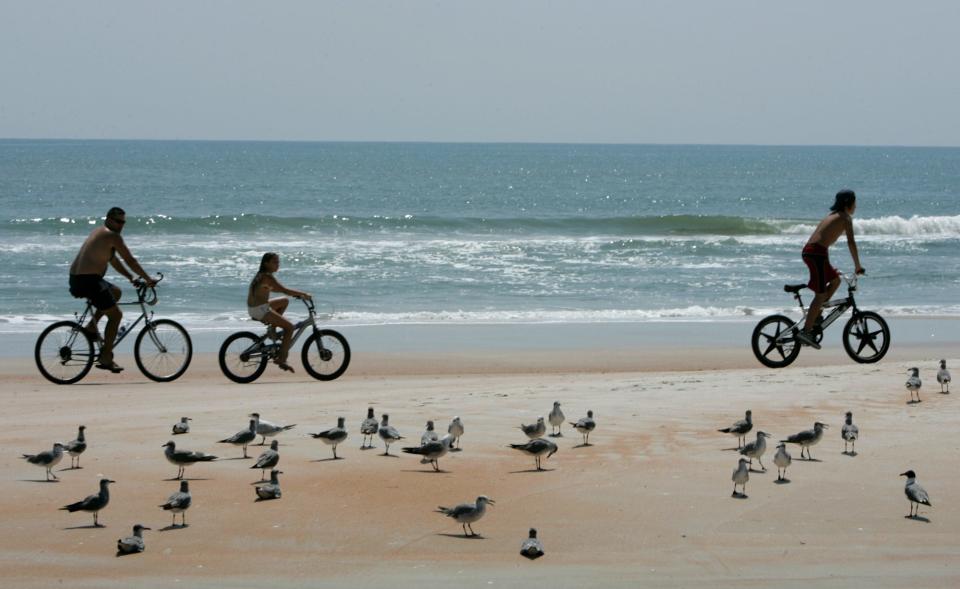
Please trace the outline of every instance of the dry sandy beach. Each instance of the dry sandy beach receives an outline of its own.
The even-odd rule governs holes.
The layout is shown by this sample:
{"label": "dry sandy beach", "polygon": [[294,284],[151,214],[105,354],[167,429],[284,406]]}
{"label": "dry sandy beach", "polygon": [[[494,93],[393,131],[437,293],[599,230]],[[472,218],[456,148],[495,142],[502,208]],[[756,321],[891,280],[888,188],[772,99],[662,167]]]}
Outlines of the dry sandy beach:
{"label": "dry sandy beach", "polygon": [[[779,372],[760,368],[745,351],[713,351],[692,371],[688,349],[622,350],[619,359],[530,352],[505,355],[450,355],[416,362],[411,355],[358,355],[344,379],[327,384],[270,369],[255,385],[234,385],[221,376],[212,354],[199,354],[185,377],[173,384],[155,384],[140,376],[128,354],[117,357],[128,369],[120,377],[96,372],[76,386],[58,387],[42,381],[29,359],[3,359],[0,503],[5,533],[0,536],[0,563],[10,587],[214,587],[418,586],[455,583],[459,586],[690,586],[701,582],[748,587],[789,586],[943,587],[960,585],[960,511],[952,503],[960,494],[955,433],[960,429],[960,391],[941,396],[935,378],[936,360],[945,355],[951,367],[960,366],[960,349],[899,349],[879,365],[855,365],[839,352],[805,353],[798,365]],[[438,474],[412,456],[382,457],[382,446],[361,452],[358,427],[368,405],[388,414],[411,446],[417,444],[427,418],[444,428],[454,414],[464,419],[463,451],[445,456]],[[243,428],[253,410],[272,421],[298,425],[280,437],[282,500],[256,503],[252,483],[260,478],[237,448],[215,442]],[[575,448],[581,438],[568,426],[544,472],[532,471],[534,461],[505,446],[525,439],[516,426],[546,414],[557,399],[571,421],[593,409],[598,423],[591,447]],[[179,486],[161,448],[180,415],[193,417],[192,432],[175,438],[178,446],[215,453],[224,459],[187,468],[194,500],[184,529],[169,529],[170,515],[157,507]],[[749,407],[756,427],[774,435],[764,461],[769,471],[750,475],[746,499],[731,498],[735,439],[715,431],[741,418]],[[18,458],[73,439],[78,424],[86,424],[89,447],[78,470],[67,470],[69,456],[57,467],[60,483],[43,483],[44,471]],[[774,442],[819,420],[832,426],[807,463],[795,447],[787,484],[775,484]],[[498,502],[474,528],[483,538],[464,539],[459,524],[434,512],[435,507],[470,500],[484,493]],[[99,476],[115,479],[110,506],[99,515],[106,528],[90,529],[91,515],[57,510],[96,491]],[[923,520],[910,520],[900,472],[914,469],[934,504],[919,510]],[[329,448],[305,435],[334,426],[345,415],[350,436],[333,462]],[[115,558],[115,545],[138,522],[149,527],[144,554]],[[856,457],[844,456],[839,427],[849,409],[862,431]],[[517,555],[529,527],[537,527],[548,554],[533,563]],[[907,405],[906,368],[921,367],[923,403]]]}

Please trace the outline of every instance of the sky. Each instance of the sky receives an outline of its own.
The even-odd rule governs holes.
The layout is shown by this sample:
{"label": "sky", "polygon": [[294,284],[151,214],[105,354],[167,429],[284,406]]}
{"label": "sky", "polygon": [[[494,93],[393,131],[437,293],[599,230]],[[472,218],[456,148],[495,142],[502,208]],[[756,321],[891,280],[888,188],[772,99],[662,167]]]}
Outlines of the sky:
{"label": "sky", "polygon": [[560,0],[386,1],[99,0],[94,2],[0,0],[0,138],[39,138],[491,142],[537,142],[960,146],[959,3],[954,0],[781,2],[768,0],[564,1]]}

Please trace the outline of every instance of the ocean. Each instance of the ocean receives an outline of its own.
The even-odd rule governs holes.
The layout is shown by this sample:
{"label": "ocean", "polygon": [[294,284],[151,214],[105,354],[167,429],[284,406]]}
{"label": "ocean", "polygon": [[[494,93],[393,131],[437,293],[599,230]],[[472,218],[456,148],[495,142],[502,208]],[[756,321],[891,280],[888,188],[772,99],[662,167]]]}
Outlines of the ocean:
{"label": "ocean", "polygon": [[[112,205],[128,211],[124,237],[146,270],[165,274],[155,312],[201,330],[228,330],[249,327],[245,307],[246,287],[265,251],[281,254],[280,282],[313,293],[328,325],[695,321],[747,321],[795,305],[781,286],[808,279],[799,251],[840,188],[851,187],[859,195],[854,227],[867,277],[859,282],[858,303],[892,317],[960,316],[960,148],[481,144],[0,140],[0,333],[39,333],[47,322],[70,316],[83,305],[67,293],[68,266],[86,235]],[[832,261],[842,270],[853,270],[843,238],[832,250]],[[288,314],[302,315],[295,301]]]}

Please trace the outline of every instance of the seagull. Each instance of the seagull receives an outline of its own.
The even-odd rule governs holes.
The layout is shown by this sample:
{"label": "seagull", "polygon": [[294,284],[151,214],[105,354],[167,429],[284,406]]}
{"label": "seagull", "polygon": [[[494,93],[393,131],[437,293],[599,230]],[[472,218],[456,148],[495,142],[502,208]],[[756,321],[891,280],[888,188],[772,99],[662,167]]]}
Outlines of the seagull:
{"label": "seagull", "polygon": [[738,495],[746,497],[745,490],[745,485],[749,479],[749,473],[748,460],[744,458],[739,459],[738,467],[733,471],[732,478],[734,485],[732,496],[736,497],[738,494],[736,489],[737,485],[740,485],[743,492]]}
{"label": "seagull", "polygon": [[389,446],[390,444],[405,438],[399,434],[398,430],[394,427],[389,425],[389,414],[383,414],[381,422],[378,429],[378,434],[385,445],[385,452],[382,456],[389,456]]}
{"label": "seagull", "polygon": [[752,459],[757,458],[764,473],[766,470],[761,459],[766,450],[766,443],[765,438],[769,438],[773,436],[762,431],[758,431],[757,436],[755,441],[747,444],[739,451],[741,455],[748,457],[750,466],[752,469]]}
{"label": "seagull", "polygon": [[336,452],[337,445],[345,441],[348,436],[348,432],[344,427],[345,421],[345,417],[338,417],[338,422],[336,427],[314,434],[309,434],[315,439],[320,439],[326,444],[332,446],[333,456],[334,459],[339,459]]}
{"label": "seagull", "polygon": [[[478,536],[473,530],[471,524],[477,521],[483,517],[485,513],[487,504],[494,505],[495,501],[485,496],[481,495],[476,499],[475,503],[463,503],[451,508],[440,506],[436,511],[454,519],[463,526],[464,536]],[[469,535],[467,531],[468,526],[470,530]]]}
{"label": "seagull", "polygon": [[[915,518],[918,514],[920,504],[931,506],[928,493],[916,481],[916,474],[912,469],[898,475],[907,477],[905,488],[905,493],[910,503],[910,514],[906,518]],[[916,510],[913,509],[916,504]]]}
{"label": "seagull", "polygon": [[588,409],[587,416],[588,417],[582,418],[575,423],[571,422],[570,423],[583,437],[583,446],[590,446],[589,441],[589,436],[596,426],[594,419],[593,411]]}
{"label": "seagull", "polygon": [[524,540],[521,546],[520,554],[529,559],[533,560],[544,555],[543,545],[537,537],[537,530],[534,528],[530,528],[528,538]]}
{"label": "seagull", "polygon": [[[87,446],[84,433],[86,426],[81,424],[78,429],[78,434],[76,439],[64,445],[64,449],[71,455],[71,469],[79,469],[79,456],[86,450]],[[74,465],[73,460],[74,456],[76,459],[76,465]]]}
{"label": "seagull", "polygon": [[277,499],[281,498],[281,491],[278,478],[278,475],[283,473],[283,471],[274,470],[271,471],[271,477],[269,482],[263,483],[259,483],[255,490],[258,500],[264,500]]}
{"label": "seagull", "polygon": [[780,442],[792,443],[801,445],[802,449],[800,458],[803,459],[803,453],[806,449],[807,461],[812,459],[810,453],[809,447],[816,444],[821,440],[823,433],[823,429],[829,427],[825,424],[820,422],[815,422],[813,430],[805,430],[790,436],[786,439]]}
{"label": "seagull", "polygon": [[173,519],[172,522],[172,527],[176,527],[176,514],[180,512],[182,520],[181,527],[186,527],[185,518],[185,511],[192,505],[192,496],[189,490],[189,482],[184,480],[180,482],[180,487],[179,491],[174,493],[169,496],[166,503],[159,506],[166,511],[171,511]]}
{"label": "seagull", "polygon": [[431,419],[426,422],[426,429],[421,437],[421,446],[422,446],[430,442],[434,442],[440,440],[435,430],[434,423]]}
{"label": "seagull", "polygon": [[546,432],[546,428],[543,416],[539,416],[535,424],[522,424],[519,427],[529,439],[536,439],[542,437]]}
{"label": "seagull", "polygon": [[360,449],[372,448],[373,444],[372,440],[374,435],[378,433],[379,424],[374,415],[374,407],[368,407],[367,416],[363,421],[361,425],[361,433],[363,436],[363,442]]}
{"label": "seagull", "polygon": [[254,418],[256,425],[256,434],[262,436],[262,439],[260,445],[265,445],[265,438],[275,436],[283,431],[287,431],[296,426],[296,424],[286,425],[277,424],[261,419],[259,413],[252,413],[247,416]]}
{"label": "seagull", "polygon": [[[908,369],[908,374],[912,375],[906,381],[905,385],[911,396],[910,403],[919,403],[920,402],[919,392],[921,388],[922,384],[919,374],[919,370],[916,366],[912,368]],[[913,400],[913,394],[916,393],[916,401]]]}
{"label": "seagull", "polygon": [[442,439],[428,442],[418,447],[406,447],[402,448],[403,453],[421,455],[421,464],[425,464],[430,463],[433,467],[434,471],[440,472],[438,460],[445,455],[446,455],[454,438],[451,434],[446,434]]}
{"label": "seagull", "polygon": [[250,467],[252,469],[261,469],[261,480],[265,480],[265,470],[274,468],[278,464],[280,457],[278,451],[279,442],[276,440],[272,440],[270,448],[261,453],[255,464]]}
{"label": "seagull", "polygon": [[139,553],[144,551],[145,547],[142,535],[142,531],[152,529],[139,524],[133,526],[132,535],[118,540],[117,543],[117,557],[126,554]]}
{"label": "seagull", "polygon": [[548,458],[554,454],[558,449],[557,445],[553,442],[549,440],[541,438],[537,438],[529,441],[523,444],[511,444],[508,446],[535,458],[536,470],[542,471],[541,461],[544,456]]}
{"label": "seagull", "polygon": [[941,383],[941,392],[945,394],[949,394],[949,385],[951,381],[951,377],[950,373],[947,369],[945,359],[940,359],[940,368],[937,374],[937,380],[940,385]]}
{"label": "seagull", "polygon": [[729,427],[717,430],[720,432],[727,433],[736,436],[738,439],[738,451],[742,446],[742,444],[745,440],[745,435],[751,431],[753,426],[752,421],[752,410],[746,410],[744,419],[736,421]]}
{"label": "seagull", "polygon": [[108,485],[116,481],[104,478],[99,481],[99,493],[87,496],[83,500],[61,507],[60,510],[65,510],[71,513],[78,511],[83,511],[92,512],[93,515],[94,527],[106,527],[98,524],[98,512],[106,507],[109,503],[110,497],[108,489]]}
{"label": "seagull", "polygon": [[217,460],[217,456],[207,454],[188,450],[177,450],[174,441],[169,441],[161,447],[165,448],[164,454],[168,461],[179,468],[176,479],[182,479],[184,475],[186,467],[197,462],[205,462]]}
{"label": "seagull", "polygon": [[52,450],[44,451],[34,454],[23,454],[22,456],[28,463],[45,468],[47,481],[60,479],[52,473],[52,468],[58,464],[62,459],[64,451],[64,445],[59,442],[53,444]]}
{"label": "seagull", "polygon": [[553,408],[548,415],[548,420],[552,427],[551,437],[562,437],[562,433],[560,429],[565,420],[565,416],[560,408],[561,404],[558,400],[553,403]]}
{"label": "seagull", "polygon": [[247,445],[256,439],[257,434],[256,429],[257,420],[251,418],[248,429],[239,432],[228,438],[218,441],[218,443],[229,443],[238,446],[242,446],[243,450],[243,458],[250,458],[247,454]]}
{"label": "seagull", "polygon": [[855,442],[857,441],[859,434],[859,429],[853,422],[852,412],[847,411],[845,417],[845,422],[842,428],[842,437],[845,443],[845,447],[844,454],[848,454],[847,448],[848,444],[852,444],[853,448],[850,454],[855,456]]}
{"label": "seagull", "polygon": [[[792,457],[788,451],[787,453],[785,442],[780,442],[777,446],[777,451],[774,457],[774,462],[778,469],[778,481],[783,481],[787,480],[785,476],[786,468],[792,463]],[[781,468],[783,472],[781,476]]]}
{"label": "seagull", "polygon": [[461,437],[464,433],[465,430],[460,417],[456,415],[451,422],[448,427],[448,433],[453,435],[455,439],[455,446],[458,451],[460,448],[459,442]]}
{"label": "seagull", "polygon": [[189,417],[181,417],[179,422],[174,424],[172,428],[172,433],[176,435],[189,433],[190,429],[189,421],[193,420]]}

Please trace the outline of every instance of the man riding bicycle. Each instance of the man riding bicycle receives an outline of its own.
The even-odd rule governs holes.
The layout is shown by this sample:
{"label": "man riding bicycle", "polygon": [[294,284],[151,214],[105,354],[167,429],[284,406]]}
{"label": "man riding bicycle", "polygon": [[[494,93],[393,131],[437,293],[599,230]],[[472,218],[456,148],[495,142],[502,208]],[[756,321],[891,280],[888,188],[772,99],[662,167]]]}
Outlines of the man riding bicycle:
{"label": "man riding bicycle", "polygon": [[[102,316],[106,315],[108,319],[97,367],[115,373],[120,373],[123,369],[113,361],[113,346],[122,317],[122,312],[117,304],[122,292],[118,287],[104,279],[108,264],[130,281],[135,281],[130,269],[150,287],[157,283],[146,273],[129,250],[120,234],[126,221],[124,209],[113,207],[107,213],[104,225],[93,230],[84,242],[70,268],[69,286],[71,295],[77,298],[88,298],[96,310],[89,324],[84,328],[94,340],[100,339],[97,325]],[[130,270],[116,257],[118,253]]]}

